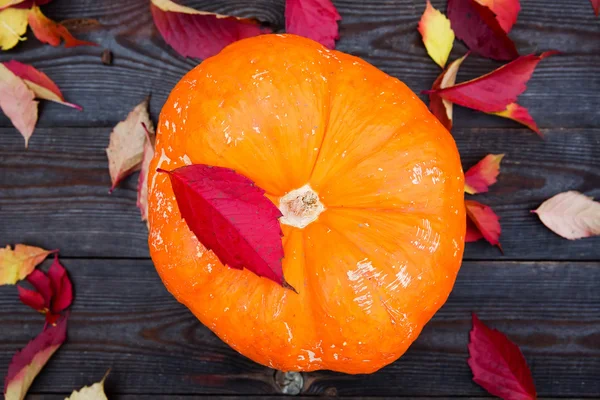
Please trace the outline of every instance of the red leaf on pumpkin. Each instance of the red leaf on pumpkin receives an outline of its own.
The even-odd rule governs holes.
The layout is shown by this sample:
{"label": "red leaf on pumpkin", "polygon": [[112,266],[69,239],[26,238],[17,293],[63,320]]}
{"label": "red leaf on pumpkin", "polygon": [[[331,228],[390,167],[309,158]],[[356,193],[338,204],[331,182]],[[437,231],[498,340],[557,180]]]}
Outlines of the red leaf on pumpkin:
{"label": "red leaf on pumpkin", "polygon": [[43,14],[38,6],[34,6],[29,13],[28,20],[30,26],[37,39],[44,43],[47,43],[55,47],[60,45],[61,39],[64,40],[66,49],[67,48],[78,46],[97,46],[97,44],[93,42],[79,40],[73,37],[69,31],[63,25],[48,18]]}
{"label": "red leaf on pumpkin", "polygon": [[21,63],[14,60],[6,62],[2,64],[14,74],[22,79],[33,92],[37,98],[56,102],[80,110],[83,108],[78,105],[66,102],[59,88],[47,75],[30,65]]}
{"label": "red leaf on pumpkin", "polygon": [[73,299],[72,284],[65,268],[60,264],[57,253],[55,254],[55,258],[48,271],[48,275],[53,291],[54,296],[51,303],[51,311],[54,313],[58,313],[64,310],[70,306]]}
{"label": "red leaf on pumpkin", "polygon": [[495,14],[499,24],[506,33],[510,32],[517,19],[520,9],[520,0],[477,0],[479,4],[486,6]]}
{"label": "red leaf on pumpkin", "polygon": [[260,276],[263,276],[285,286],[285,282],[282,269],[283,248],[281,239],[282,233],[278,219],[282,215],[280,211],[250,179],[230,169],[199,164],[195,164],[168,171],[161,169],[156,170],[168,174],[182,216],[191,230],[205,247],[213,251],[222,263],[237,269],[245,268]]}
{"label": "red leaf on pumpkin", "polygon": [[[431,111],[438,119],[449,131],[452,129],[453,121],[453,104],[450,102],[444,99],[435,92],[431,92],[429,95],[429,107]],[[467,53],[462,57],[452,62],[438,77],[434,82],[432,86],[432,90],[442,89],[454,85],[458,71],[458,69],[469,53]]]}
{"label": "red leaf on pumpkin", "polygon": [[36,376],[50,358],[62,344],[66,340],[67,317],[63,317],[55,326],[49,326],[23,348],[14,355],[8,368],[4,386],[4,395],[7,400],[19,399],[23,399]]}
{"label": "red leaf on pumpkin", "polygon": [[22,303],[38,311],[43,311],[46,306],[46,301],[42,295],[39,292],[21,287],[22,286],[17,286],[19,294],[19,298]]}
{"label": "red leaf on pumpkin", "polygon": [[148,175],[150,163],[155,153],[154,149],[155,147],[154,139],[155,139],[154,133],[149,131],[146,125],[142,121],[142,125],[146,132],[146,140],[145,140],[143,153],[140,172],[138,180],[137,197],[137,207],[140,209],[142,221],[147,221],[148,215]]}
{"label": "red leaf on pumpkin", "polygon": [[473,312],[472,317],[472,329],[470,333],[470,341],[468,346],[470,357],[467,362],[473,373],[473,380],[491,394],[506,400],[533,400],[537,398],[535,386],[531,373],[524,357],[519,348],[502,333],[495,329],[491,329],[479,320]]}
{"label": "red leaf on pumpkin", "polygon": [[[44,308],[49,308],[54,294],[51,281],[45,273],[38,269],[36,269],[27,277],[27,281],[35,288],[37,292],[41,294],[45,302]],[[39,308],[38,311],[42,311]]]}
{"label": "red leaf on pumpkin", "polygon": [[441,89],[426,91],[422,92],[428,94],[434,93],[451,102],[462,106],[489,113],[505,111],[508,105],[515,102],[518,96],[526,90],[526,85],[538,63],[543,59],[558,53],[554,51],[543,52],[540,56],[532,55],[523,56],[487,74],[475,79],[457,84],[453,86]]}
{"label": "red leaf on pumpkin", "polygon": [[177,4],[170,0],[151,0],[150,6],[155,25],[165,41],[182,56],[205,59],[218,53],[226,46],[241,39],[252,37],[271,32],[268,28],[261,27],[257,21],[253,19],[232,17],[223,15],[200,11]]}
{"label": "red leaf on pumpkin", "polygon": [[600,0],[590,0],[596,16],[600,15]]}
{"label": "red leaf on pumpkin", "polygon": [[[465,204],[467,216],[473,223],[472,227],[476,227],[482,237],[486,239],[490,244],[499,246],[498,247],[502,250],[501,246],[499,242],[499,237],[501,233],[501,228],[498,217],[490,207],[475,201],[469,200],[465,200]],[[471,233],[470,238],[476,237]]]}
{"label": "red leaf on pumpkin", "polygon": [[468,170],[465,174],[465,192],[470,194],[483,193],[488,191],[490,186],[494,184],[499,173],[500,162],[504,156],[504,154],[493,155],[495,154],[489,154]]}
{"label": "red leaf on pumpkin", "polygon": [[331,49],[335,48],[335,41],[339,39],[339,29],[337,21],[341,21],[341,17],[336,8],[330,0],[286,0],[285,11],[285,24],[286,32],[298,35],[312,39]]}
{"label": "red leaf on pumpkin", "polygon": [[499,60],[512,60],[519,56],[514,44],[500,25],[494,13],[487,7],[478,3],[476,0],[448,0],[447,11],[447,15],[451,22],[451,26],[457,38],[463,41],[470,50],[484,57]]}
{"label": "red leaf on pumpkin", "polygon": [[516,103],[510,103],[504,111],[492,113],[490,114],[506,118],[511,119],[526,126],[535,132],[540,136],[543,137],[536,123],[533,119],[528,110],[524,107]]}
{"label": "red leaf on pumpkin", "polygon": [[23,81],[3,65],[0,64],[0,108],[25,139],[25,147],[28,147],[28,142],[34,130],[38,115],[38,102],[34,101],[34,94]]}

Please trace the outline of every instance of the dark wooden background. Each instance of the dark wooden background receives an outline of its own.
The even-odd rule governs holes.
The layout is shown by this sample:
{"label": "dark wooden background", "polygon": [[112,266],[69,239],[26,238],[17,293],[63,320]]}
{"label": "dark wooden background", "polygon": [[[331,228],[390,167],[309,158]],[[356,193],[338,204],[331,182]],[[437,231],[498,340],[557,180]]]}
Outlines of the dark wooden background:
{"label": "dark wooden background", "polygon": [[[32,35],[12,51],[0,53],[0,62],[13,58],[40,68],[59,84],[68,100],[84,106],[83,113],[44,101],[39,121],[28,150],[23,149],[23,140],[5,117],[0,115],[0,245],[19,242],[59,249],[77,290],[66,342],[31,386],[32,399],[56,399],[101,378],[108,368],[113,368],[106,385],[110,398],[187,399],[196,396],[281,395],[271,370],[242,357],[219,340],[165,291],[148,257],[147,232],[135,204],[137,176],[133,176],[111,195],[107,195],[110,183],[105,152],[111,128],[151,92],[151,115],[155,120],[172,86],[198,62],[180,57],[164,43],[153,26],[147,0],[55,0],[43,9],[53,20],[84,17],[98,18],[104,27],[78,36],[98,42],[101,47],[55,48],[40,44]],[[600,398],[600,238],[569,241],[552,234],[529,211],[556,193],[574,189],[600,198],[600,19],[594,17],[589,0],[522,0],[522,12],[511,34],[521,54],[556,49],[563,53],[541,62],[519,102],[528,107],[544,133],[545,141],[514,122],[464,109],[456,109],[454,134],[466,168],[488,153],[506,153],[499,181],[489,193],[476,198],[492,206],[501,217],[504,254],[483,242],[467,245],[465,260],[451,297],[403,358],[373,375],[351,376],[326,371],[304,374],[303,395],[443,398],[447,397],[482,398],[487,394],[473,382],[466,362],[471,310],[519,344],[529,363],[540,397]],[[429,88],[440,69],[427,56],[416,29],[425,0],[334,0],[343,19],[338,49],[361,57],[407,83],[415,91]],[[0,375],[4,376],[11,356],[42,329],[41,317],[18,302],[15,287],[0,287]],[[284,0],[204,0],[185,3],[206,11],[260,18],[280,30],[284,24]],[[471,56],[458,74],[461,81],[489,71],[499,64]],[[110,48],[115,58],[112,66],[101,64],[101,50]],[[457,43],[451,58],[464,54],[465,47]],[[444,0],[434,0],[434,5],[444,10]]]}

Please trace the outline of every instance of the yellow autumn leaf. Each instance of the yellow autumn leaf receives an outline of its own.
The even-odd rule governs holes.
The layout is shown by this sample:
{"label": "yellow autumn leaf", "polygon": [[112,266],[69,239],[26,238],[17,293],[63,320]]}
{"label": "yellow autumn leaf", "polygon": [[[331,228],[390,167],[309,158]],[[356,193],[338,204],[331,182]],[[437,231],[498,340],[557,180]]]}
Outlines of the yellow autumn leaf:
{"label": "yellow autumn leaf", "polygon": [[70,397],[69,397],[64,400],[107,400],[107,397],[104,391],[104,382],[110,371],[109,369],[103,378],[100,382],[97,382],[90,386],[86,386],[82,388],[78,391],[73,391]]}
{"label": "yellow autumn leaf", "polygon": [[33,271],[37,265],[41,263],[49,254],[54,252],[37,247],[17,244],[13,251],[8,244],[6,248],[0,249],[0,285],[9,284],[14,284],[18,281],[23,279]]}
{"label": "yellow autumn leaf", "polygon": [[26,32],[28,24],[28,19],[29,9],[21,9],[9,8],[0,11],[0,48],[3,50],[7,50],[13,48],[20,40],[25,40],[22,36]]}
{"label": "yellow autumn leaf", "polygon": [[428,0],[427,4],[418,26],[418,29],[422,36],[423,41],[427,51],[430,56],[440,67],[444,68],[452,48],[455,36],[447,17],[438,10],[434,8]]}

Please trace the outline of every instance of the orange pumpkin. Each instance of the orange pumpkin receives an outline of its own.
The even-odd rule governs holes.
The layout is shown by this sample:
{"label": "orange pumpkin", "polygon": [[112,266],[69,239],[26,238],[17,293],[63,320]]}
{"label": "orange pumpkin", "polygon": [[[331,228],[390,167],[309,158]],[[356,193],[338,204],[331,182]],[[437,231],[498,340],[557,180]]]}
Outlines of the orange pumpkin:
{"label": "orange pumpkin", "polygon": [[[256,362],[284,371],[328,369],[350,373],[370,373],[401,357],[449,295],[461,263],[466,222],[463,200],[463,173],[454,139],[407,86],[358,58],[326,48],[310,40],[291,35],[265,35],[236,42],[190,71],[174,88],[162,110],[158,126],[156,148],[149,175],[149,246],[154,264],[168,290],[226,343]],[[181,217],[168,176],[154,172],[158,167],[171,170],[194,162],[231,168],[253,180],[283,212],[280,222],[284,235],[283,276],[299,293],[295,293],[249,271],[227,268],[199,242]]]}

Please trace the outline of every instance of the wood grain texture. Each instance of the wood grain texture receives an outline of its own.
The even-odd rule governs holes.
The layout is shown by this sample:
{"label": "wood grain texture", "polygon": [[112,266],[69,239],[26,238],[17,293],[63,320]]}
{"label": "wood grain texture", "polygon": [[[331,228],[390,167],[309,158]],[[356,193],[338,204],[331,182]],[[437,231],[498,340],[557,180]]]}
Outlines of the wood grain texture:
{"label": "wood grain texture", "polygon": [[[329,372],[304,373],[305,384],[303,394],[315,395],[336,394],[342,396],[485,396],[484,391],[471,381],[471,375],[466,362],[470,312],[475,311],[484,322],[503,331],[520,346],[531,368],[540,396],[569,397],[592,397],[600,394],[600,349],[597,344],[600,337],[600,291],[596,290],[600,277],[600,262],[559,263],[465,262],[448,302],[426,327],[419,338],[400,360],[372,375],[351,376]],[[65,259],[64,263],[74,282],[76,294],[68,329],[68,342],[52,359],[33,384],[33,393],[65,393],[99,379],[109,367],[113,369],[107,385],[108,392],[130,394],[242,394],[255,395],[280,393],[273,381],[274,372],[239,355],[198,322],[184,306],[176,302],[163,286],[149,261]],[[11,356],[42,328],[43,317],[19,303],[15,287],[0,287],[0,375],[4,375]]]}
{"label": "wood grain texture", "polygon": [[[61,254],[71,257],[148,258],[147,231],[136,206],[137,175],[133,175],[109,196],[110,181],[105,152],[111,128],[38,128],[31,139],[29,149],[24,150],[21,135],[8,128],[0,128],[0,221],[0,243],[25,243],[61,249]],[[499,178],[488,194],[468,197],[489,204],[500,215],[503,232],[501,237],[504,253],[482,241],[467,245],[465,259],[600,260],[600,237],[574,241],[565,240],[548,230],[530,210],[537,208],[544,200],[562,191],[577,190],[600,198],[600,129],[546,129],[544,141],[528,130],[495,128],[479,129],[455,129],[455,135],[466,169],[490,152],[506,153]],[[129,110],[120,110],[122,119]]]}

